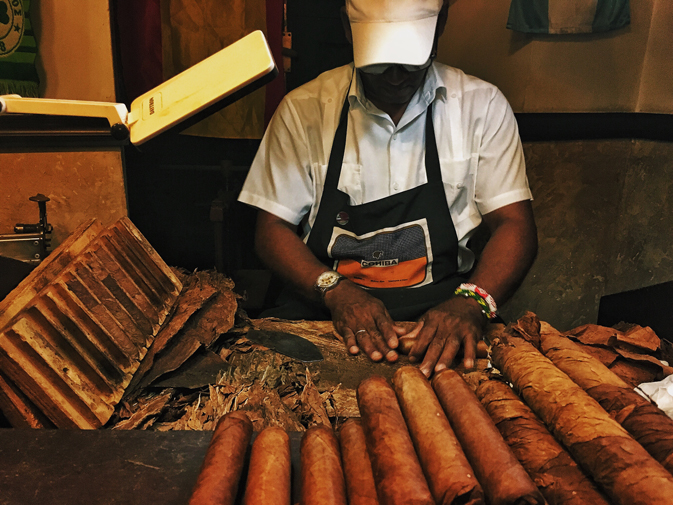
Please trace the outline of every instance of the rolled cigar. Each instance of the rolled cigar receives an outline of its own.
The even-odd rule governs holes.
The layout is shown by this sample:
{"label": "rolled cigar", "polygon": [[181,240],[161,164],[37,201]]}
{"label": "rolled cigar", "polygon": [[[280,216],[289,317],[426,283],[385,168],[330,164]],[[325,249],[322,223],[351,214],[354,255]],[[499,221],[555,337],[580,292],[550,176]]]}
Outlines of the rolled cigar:
{"label": "rolled cigar", "polygon": [[536,415],[523,402],[506,383],[492,380],[483,382],[476,390],[476,394],[493,420],[501,434],[550,505],[609,505],[609,503],[577,465],[568,452],[556,441]]}
{"label": "rolled cigar", "polygon": [[263,430],[255,439],[252,448],[244,500],[244,505],[291,505],[291,458],[289,437],[283,428],[276,427],[270,427]]}
{"label": "rolled cigar", "polygon": [[393,378],[393,386],[423,470],[436,503],[443,505],[457,504],[466,505],[483,504],[483,491],[456,437],[428,380],[418,368],[410,366],[399,368]]}
{"label": "rolled cigar", "polygon": [[422,470],[393,389],[383,377],[373,376],[361,382],[357,390],[357,398],[368,451],[370,458],[379,501],[383,505],[411,504],[416,505],[431,505],[435,503]]}
{"label": "rolled cigar", "polygon": [[341,453],[349,505],[379,505],[371,464],[367,451],[364,433],[362,427],[361,420],[352,418],[346,421],[342,426],[339,433]]}
{"label": "rolled cigar", "polygon": [[547,323],[541,322],[540,334],[542,351],[558,368],[564,372],[593,398],[635,438],[648,452],[670,472],[673,473],[673,420],[655,405],[635,392],[630,386],[598,360],[587,353],[569,339],[561,334]]}
{"label": "rolled cigar", "polygon": [[338,441],[332,429],[322,426],[316,426],[306,430],[301,443],[301,490],[300,505],[346,505],[347,501],[342,467]]}
{"label": "rolled cigar", "polygon": [[460,374],[453,370],[447,368],[435,376],[432,381],[432,385],[452,427],[482,487],[490,505],[543,505],[545,501],[533,481],[518,461],[502,437],[486,411]]}
{"label": "rolled cigar", "polygon": [[244,412],[236,411],[227,414],[220,419],[217,424],[188,505],[233,505],[237,494],[238,484],[244,465],[246,454],[252,434],[252,423]]}
{"label": "rolled cigar", "polygon": [[593,399],[526,340],[504,334],[493,342],[492,353],[494,363],[507,379],[512,382],[530,408],[537,414],[555,436],[602,488],[613,502],[622,505],[649,505],[670,504],[673,496],[673,476],[657,462]]}

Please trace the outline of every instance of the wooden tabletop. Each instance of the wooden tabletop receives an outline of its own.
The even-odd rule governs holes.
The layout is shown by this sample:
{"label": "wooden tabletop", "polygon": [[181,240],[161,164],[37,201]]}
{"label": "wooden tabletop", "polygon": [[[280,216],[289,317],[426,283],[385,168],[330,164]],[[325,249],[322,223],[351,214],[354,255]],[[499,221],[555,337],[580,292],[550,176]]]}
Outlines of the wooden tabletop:
{"label": "wooden tabletop", "polygon": [[[321,388],[339,387],[333,394],[338,407],[340,416],[347,417],[359,417],[356,399],[356,390],[361,381],[374,375],[380,375],[390,380],[397,369],[406,365],[411,365],[407,356],[400,355],[397,361],[393,363],[385,361],[373,362],[362,352],[355,356],[348,353],[344,344],[335,332],[331,321],[290,321],[271,318],[252,320],[253,326],[260,329],[291,333],[302,337],[314,343],[320,350],[324,357],[323,361],[306,364],[312,374],[319,376]],[[481,371],[486,370],[489,365],[488,359],[477,359],[475,369]]]}

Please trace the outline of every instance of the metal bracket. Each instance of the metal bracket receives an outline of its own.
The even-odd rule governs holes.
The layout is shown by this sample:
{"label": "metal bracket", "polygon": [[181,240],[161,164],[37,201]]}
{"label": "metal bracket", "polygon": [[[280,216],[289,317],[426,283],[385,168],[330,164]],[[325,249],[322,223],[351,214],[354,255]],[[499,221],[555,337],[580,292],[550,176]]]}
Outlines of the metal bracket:
{"label": "metal bracket", "polygon": [[52,227],[47,220],[46,204],[50,199],[41,193],[29,198],[29,200],[38,203],[40,218],[38,224],[27,224],[17,223],[14,228],[14,234],[10,234],[0,235],[0,255],[34,265],[39,264],[50,252]]}

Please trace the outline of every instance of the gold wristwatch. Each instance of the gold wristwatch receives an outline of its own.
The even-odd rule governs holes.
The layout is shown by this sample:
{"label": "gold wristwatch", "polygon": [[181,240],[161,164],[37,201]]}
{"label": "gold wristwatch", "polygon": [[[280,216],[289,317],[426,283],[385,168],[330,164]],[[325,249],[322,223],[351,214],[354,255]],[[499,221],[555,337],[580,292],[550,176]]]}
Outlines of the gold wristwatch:
{"label": "gold wristwatch", "polygon": [[315,290],[320,293],[321,299],[324,299],[326,292],[336,287],[340,281],[346,278],[346,277],[333,270],[329,270],[319,275],[314,285]]}

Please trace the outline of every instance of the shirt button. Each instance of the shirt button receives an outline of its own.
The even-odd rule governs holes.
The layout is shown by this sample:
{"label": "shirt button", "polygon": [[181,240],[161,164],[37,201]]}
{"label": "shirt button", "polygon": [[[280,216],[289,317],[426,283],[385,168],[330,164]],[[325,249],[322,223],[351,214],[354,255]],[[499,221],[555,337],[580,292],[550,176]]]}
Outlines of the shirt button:
{"label": "shirt button", "polygon": [[456,93],[452,93],[451,96],[452,98],[456,98],[457,94]]}
{"label": "shirt button", "polygon": [[393,189],[396,191],[399,190],[399,185],[396,181],[393,185]]}
{"label": "shirt button", "polygon": [[332,98],[328,98],[327,102],[330,103],[332,103]]}

